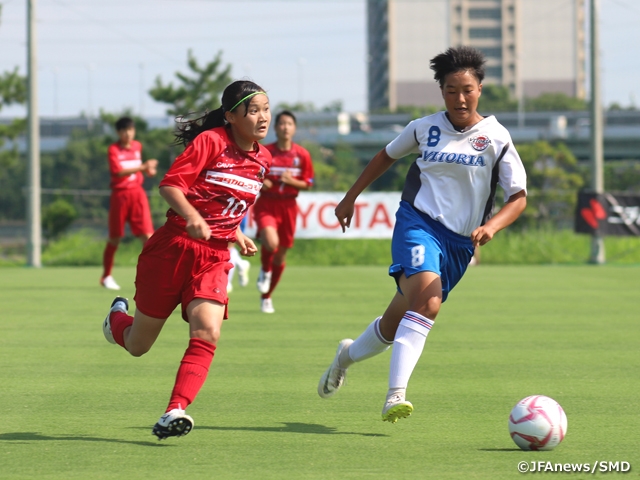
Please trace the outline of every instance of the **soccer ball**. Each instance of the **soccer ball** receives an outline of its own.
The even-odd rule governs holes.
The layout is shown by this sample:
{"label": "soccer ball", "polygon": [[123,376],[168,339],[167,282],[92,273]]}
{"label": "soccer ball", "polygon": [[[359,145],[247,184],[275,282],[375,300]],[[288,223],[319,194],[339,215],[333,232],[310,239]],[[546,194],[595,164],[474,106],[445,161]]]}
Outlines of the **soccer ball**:
{"label": "soccer ball", "polygon": [[553,450],[563,439],[567,430],[567,417],[561,406],[554,400],[548,397],[540,395],[534,395],[525,398],[518,402],[512,410],[509,419],[509,430],[512,440],[523,450]]}

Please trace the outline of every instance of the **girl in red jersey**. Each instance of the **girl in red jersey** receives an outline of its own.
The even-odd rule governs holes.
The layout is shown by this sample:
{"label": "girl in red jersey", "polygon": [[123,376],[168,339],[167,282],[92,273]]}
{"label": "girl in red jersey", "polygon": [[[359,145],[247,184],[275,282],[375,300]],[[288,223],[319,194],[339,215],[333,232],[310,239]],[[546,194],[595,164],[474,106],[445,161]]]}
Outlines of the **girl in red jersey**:
{"label": "girl in red jersey", "polygon": [[100,282],[103,287],[114,290],[121,290],[111,274],[117,249],[125,231],[125,223],[128,222],[132,233],[141,240],[143,244],[150,238],[154,231],[150,209],[146,193],[143,187],[143,174],[148,177],[156,176],[158,162],[155,158],[142,162],[142,144],[135,140],[135,128],[134,121],[128,117],[122,117],[114,124],[119,140],[111,145],[108,150],[108,159],[111,176],[110,186],[112,190],[110,201],[108,226],[109,232],[109,237],[103,253],[103,272]]}
{"label": "girl in red jersey", "polygon": [[265,181],[259,198],[254,206],[253,213],[257,224],[258,234],[261,244],[261,268],[257,282],[257,287],[261,294],[261,311],[265,313],[275,313],[271,296],[279,281],[284,270],[286,253],[293,246],[298,208],[296,198],[300,190],[308,190],[313,185],[314,171],[309,151],[292,141],[296,131],[296,118],[292,112],[284,110],[277,115],[275,121],[276,142],[265,146],[273,156],[272,167]]}
{"label": "girl in red jersey", "polygon": [[109,342],[118,344],[137,357],[146,353],[152,347],[166,320],[180,303],[183,319],[189,323],[190,341],[180,365],[166,412],[154,426],[153,433],[160,439],[185,435],[194,427],[193,419],[185,413],[186,407],[192,403],[204,383],[219,339],[222,322],[227,316],[227,278],[230,269],[228,243],[235,242],[243,255],[253,256],[257,251],[255,244],[240,231],[239,225],[248,208],[255,200],[271,162],[271,154],[257,142],[266,136],[271,118],[268,97],[262,88],[250,81],[235,81],[224,90],[221,107],[197,119],[180,123],[176,141],[185,144],[187,148],[175,161],[160,184],[160,193],[170,206],[166,222],[145,245],[139,258],[136,277],[136,311],[133,317],[128,315],[128,301],[117,296],[103,324],[103,332]]}

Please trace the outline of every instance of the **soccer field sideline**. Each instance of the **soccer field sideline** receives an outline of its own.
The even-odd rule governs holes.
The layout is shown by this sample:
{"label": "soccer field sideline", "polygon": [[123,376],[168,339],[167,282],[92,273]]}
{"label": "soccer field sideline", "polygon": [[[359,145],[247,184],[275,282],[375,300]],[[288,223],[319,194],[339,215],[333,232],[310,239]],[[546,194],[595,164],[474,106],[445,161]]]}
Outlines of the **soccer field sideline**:
{"label": "soccer field sideline", "polygon": [[[260,314],[258,296],[252,282],[246,289],[236,287],[230,297],[230,314],[207,383],[189,411],[197,424],[190,436],[158,443],[149,431],[166,404],[178,363],[186,344],[186,324],[174,313],[151,352],[138,360],[103,340],[100,325],[114,294],[97,286],[98,268],[0,269],[0,293],[4,313],[0,322],[0,359],[3,381],[0,400],[6,411],[0,433],[1,478],[147,478],[153,476],[203,478],[369,478],[387,475],[397,478],[519,478],[518,461],[570,462],[625,461],[640,469],[637,371],[640,365],[636,308],[639,283],[637,267],[480,267],[470,269],[441,311],[409,386],[408,395],[416,409],[412,417],[389,426],[380,420],[389,360],[388,352],[350,368],[346,387],[329,401],[318,398],[315,384],[333,356],[338,340],[358,334],[385,306],[394,288],[383,267],[289,267],[274,299],[276,314]],[[568,413],[568,437],[553,452],[521,452],[510,440],[507,427],[508,412],[520,398],[537,393],[554,397]],[[134,268],[116,268],[125,296],[132,297]]]}

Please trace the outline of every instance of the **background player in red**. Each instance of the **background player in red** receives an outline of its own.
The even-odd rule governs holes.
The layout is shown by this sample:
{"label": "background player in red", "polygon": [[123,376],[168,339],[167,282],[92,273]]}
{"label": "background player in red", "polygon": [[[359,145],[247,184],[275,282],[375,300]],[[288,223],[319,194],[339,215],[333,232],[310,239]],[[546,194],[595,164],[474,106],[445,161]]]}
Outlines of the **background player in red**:
{"label": "background player in red", "polygon": [[275,121],[276,142],[265,146],[273,156],[272,167],[264,183],[263,188],[253,210],[261,246],[261,268],[256,286],[261,293],[261,310],[265,313],[275,313],[271,296],[279,281],[285,268],[286,253],[293,245],[298,210],[296,200],[299,191],[312,188],[314,174],[310,153],[300,145],[293,143],[293,137],[296,131],[296,119],[293,113],[285,110],[277,115]]}
{"label": "background player in red", "polygon": [[194,427],[193,419],[184,411],[192,403],[205,381],[220,334],[223,319],[227,318],[227,282],[230,269],[228,243],[235,242],[243,255],[254,255],[258,248],[240,231],[239,224],[259,192],[271,161],[271,154],[257,142],[266,136],[271,118],[268,99],[262,88],[250,81],[236,81],[226,88],[222,96],[222,107],[194,120],[179,124],[178,141],[187,145],[186,149],[174,162],[160,184],[160,193],[170,206],[165,225],[158,229],[145,245],[139,258],[136,277],[136,310],[134,318],[128,315],[128,301],[120,296],[115,299],[103,324],[103,332],[108,341],[123,346],[132,356],[141,356],[151,349],[168,317],[180,303],[182,316],[189,324],[189,344],[181,362],[167,409],[152,430],[159,439],[187,434]]}
{"label": "background player in red", "polygon": [[110,186],[112,190],[109,212],[109,237],[103,255],[103,271],[101,283],[106,289],[119,290],[119,286],[111,275],[115,255],[121,239],[124,235],[125,223],[129,222],[132,233],[144,243],[150,238],[154,231],[147,196],[143,188],[143,173],[150,177],[155,176],[157,172],[157,159],[149,159],[143,163],[141,154],[142,148],[141,143],[135,140],[135,128],[133,120],[128,117],[123,117],[114,123],[119,140],[111,145],[108,150],[108,158],[111,177]]}

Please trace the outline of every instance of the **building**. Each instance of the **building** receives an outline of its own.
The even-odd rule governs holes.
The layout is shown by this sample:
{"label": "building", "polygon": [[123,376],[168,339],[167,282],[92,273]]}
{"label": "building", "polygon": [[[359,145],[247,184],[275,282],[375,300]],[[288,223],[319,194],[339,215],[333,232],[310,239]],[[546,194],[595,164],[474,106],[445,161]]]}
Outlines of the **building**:
{"label": "building", "polygon": [[585,0],[367,0],[368,54],[368,102],[370,110],[391,109],[406,105],[419,106],[442,104],[440,92],[429,66],[429,59],[451,46],[473,46],[483,51],[487,59],[485,84],[496,84],[508,87],[513,96],[535,97],[548,92],[558,92],[585,99]]}

